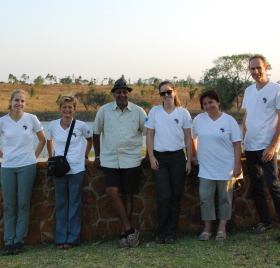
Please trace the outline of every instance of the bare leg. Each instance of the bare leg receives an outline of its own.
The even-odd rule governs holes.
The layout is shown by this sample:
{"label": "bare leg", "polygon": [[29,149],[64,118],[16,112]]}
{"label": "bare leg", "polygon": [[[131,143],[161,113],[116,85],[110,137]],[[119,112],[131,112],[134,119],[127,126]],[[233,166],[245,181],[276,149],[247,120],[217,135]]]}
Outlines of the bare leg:
{"label": "bare leg", "polygon": [[225,220],[220,220],[218,228],[218,231],[224,232],[225,234],[226,230],[226,227],[227,221]]}
{"label": "bare leg", "polygon": [[124,204],[123,200],[121,198],[118,193],[118,188],[116,187],[109,187],[105,189],[108,196],[109,197],[113,208],[115,212],[121,221],[123,226],[124,231],[131,229],[130,220],[129,220],[125,205]]}
{"label": "bare leg", "polygon": [[[123,202],[125,206],[126,212],[129,222],[130,224],[133,208],[133,195],[129,195],[125,194],[124,196],[123,194]],[[123,224],[122,229],[122,233],[120,234],[125,234],[125,229]]]}
{"label": "bare leg", "polygon": [[212,233],[212,221],[206,221],[204,222],[205,224],[203,231],[203,232]]}

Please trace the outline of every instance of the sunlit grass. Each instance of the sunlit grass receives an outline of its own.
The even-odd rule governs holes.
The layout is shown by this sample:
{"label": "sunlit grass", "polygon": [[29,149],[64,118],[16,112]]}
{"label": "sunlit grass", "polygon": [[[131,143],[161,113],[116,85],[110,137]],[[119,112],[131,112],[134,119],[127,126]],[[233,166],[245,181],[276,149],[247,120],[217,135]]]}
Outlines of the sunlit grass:
{"label": "sunlit grass", "polygon": [[154,241],[154,237],[150,234],[140,235],[140,243],[138,247],[133,249],[119,249],[117,243],[117,237],[101,240],[99,244],[97,239],[94,241],[85,241],[78,247],[68,250],[56,250],[54,246],[49,244],[45,245],[34,245],[26,246],[23,254],[16,256],[0,257],[0,267],[102,267],[189,267],[275,267],[279,267],[280,263],[279,250],[279,239],[280,231],[276,229],[260,235],[251,235],[247,230],[230,234],[226,240],[222,242],[216,242],[213,238],[205,242],[198,242],[195,238],[198,234],[180,234],[173,245],[157,245]]}

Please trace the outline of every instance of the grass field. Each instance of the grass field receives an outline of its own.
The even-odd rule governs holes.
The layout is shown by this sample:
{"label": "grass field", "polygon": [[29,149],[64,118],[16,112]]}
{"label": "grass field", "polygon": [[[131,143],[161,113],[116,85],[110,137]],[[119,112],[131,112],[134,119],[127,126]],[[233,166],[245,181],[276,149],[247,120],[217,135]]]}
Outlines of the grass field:
{"label": "grass field", "polygon": [[[89,86],[85,85],[64,85],[60,84],[50,85],[45,85],[40,88],[36,88],[34,85],[6,84],[0,84],[0,90],[1,94],[0,99],[0,111],[2,112],[6,110],[10,96],[13,91],[17,89],[22,89],[27,91],[27,100],[26,111],[32,112],[33,111],[56,111],[58,108],[56,101],[59,95],[60,94],[65,95],[67,94],[74,95],[76,92],[81,91],[87,92],[89,90]],[[160,98],[158,94],[148,94],[142,99],[141,92],[142,88],[137,87],[139,86],[131,86],[133,90],[130,95],[130,98],[139,100],[140,101],[145,101],[150,102],[154,105],[159,105],[161,102]],[[183,106],[195,110],[200,110],[197,99],[190,102],[189,95],[189,87],[184,88],[177,88],[178,94],[181,100]],[[98,85],[94,87],[99,91],[103,91],[109,93],[112,87],[112,86],[105,85],[103,86]],[[36,95],[30,98],[30,91],[32,87],[36,89]],[[79,103],[77,110],[80,111],[86,110],[83,105]],[[146,89],[152,89],[152,86],[144,88]],[[93,108],[89,108],[89,110],[93,110]]]}
{"label": "grass field", "polygon": [[119,249],[117,243],[117,237],[108,238],[104,240],[86,241],[79,246],[69,250],[57,250],[52,244],[25,246],[25,253],[15,256],[0,257],[0,267],[18,267],[22,268],[27,267],[97,267],[101,268],[114,267],[164,267],[168,268],[191,267],[213,267],[218,268],[247,267],[280,267],[280,246],[279,242],[280,230],[276,229],[260,235],[251,235],[247,230],[232,232],[224,242],[216,242],[213,237],[210,241],[202,242],[195,241],[196,234],[180,234],[174,245],[158,245],[154,243],[154,237],[150,234],[140,235],[140,243],[138,247],[133,249]]}
{"label": "grass field", "polygon": [[[59,94],[65,95],[68,94],[73,95],[79,91],[87,92],[89,90],[89,86],[83,85],[62,85],[58,84],[54,85],[46,85],[39,89],[34,87],[34,85],[22,85],[0,84],[0,116],[2,116],[8,112],[7,107],[11,92],[17,89],[24,89],[27,93],[27,98],[25,111],[36,114],[41,121],[50,121],[59,118],[60,116],[59,108],[56,102]],[[198,113],[202,112],[197,96],[194,100],[190,101],[189,96],[189,87],[184,88],[176,88],[179,97],[183,106],[189,110],[193,119]],[[129,97],[133,102],[140,101],[146,101],[152,103],[154,106],[162,103],[158,94],[149,95],[149,94],[142,98],[141,93],[141,88],[137,86],[132,86],[133,90]],[[96,110],[90,107],[87,111],[81,103],[78,103],[75,118],[85,121],[92,121],[95,116]],[[229,113],[240,123],[244,115],[244,111],[237,112],[234,107]],[[99,91],[103,91],[109,93],[112,87],[107,85],[103,86],[94,86]],[[33,86],[36,90],[36,95],[30,98],[30,91]],[[152,87],[147,87],[144,89],[152,89]]]}

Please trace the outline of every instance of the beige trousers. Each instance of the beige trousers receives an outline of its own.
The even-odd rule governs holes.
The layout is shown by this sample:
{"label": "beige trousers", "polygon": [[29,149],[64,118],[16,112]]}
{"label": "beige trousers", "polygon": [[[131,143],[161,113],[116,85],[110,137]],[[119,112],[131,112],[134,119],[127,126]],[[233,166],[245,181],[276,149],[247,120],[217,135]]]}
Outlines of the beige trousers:
{"label": "beige trousers", "polygon": [[235,180],[213,180],[200,178],[199,193],[200,197],[201,215],[203,221],[207,221],[216,220],[215,209],[215,193],[217,188],[218,194],[218,218],[221,220],[228,220],[231,218],[232,210],[233,186],[234,187]]}

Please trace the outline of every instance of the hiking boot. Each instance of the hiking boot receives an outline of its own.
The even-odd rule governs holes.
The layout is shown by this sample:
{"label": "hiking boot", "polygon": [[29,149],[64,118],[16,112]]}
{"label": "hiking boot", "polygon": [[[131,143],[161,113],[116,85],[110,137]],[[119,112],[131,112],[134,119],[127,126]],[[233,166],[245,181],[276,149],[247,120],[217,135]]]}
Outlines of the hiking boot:
{"label": "hiking boot", "polygon": [[13,255],[17,255],[21,253],[23,253],[23,243],[19,242],[15,244],[14,243],[13,251]]}
{"label": "hiking boot", "polygon": [[130,248],[132,248],[136,247],[139,243],[138,236],[139,238],[139,231],[137,229],[133,228],[134,230],[134,232],[130,234],[127,235],[127,240]]}
{"label": "hiking boot", "polygon": [[251,232],[253,234],[259,234],[264,233],[264,232],[272,229],[274,227],[270,224],[258,223],[260,224],[258,224],[254,227],[253,228]]}
{"label": "hiking boot", "polygon": [[6,245],[4,251],[2,252],[2,256],[8,256],[13,254],[13,245]]}
{"label": "hiking boot", "polygon": [[128,241],[126,237],[122,235],[119,240],[119,242],[118,240],[120,248],[129,248],[130,246]]}

